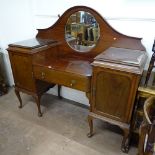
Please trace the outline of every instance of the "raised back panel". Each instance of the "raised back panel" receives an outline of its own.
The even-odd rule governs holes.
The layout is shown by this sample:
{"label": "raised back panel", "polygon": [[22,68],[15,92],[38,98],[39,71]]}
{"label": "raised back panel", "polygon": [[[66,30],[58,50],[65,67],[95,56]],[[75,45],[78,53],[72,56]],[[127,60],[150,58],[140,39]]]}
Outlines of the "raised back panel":
{"label": "raised back panel", "polygon": [[[91,58],[93,58],[98,54],[102,52],[106,49],[112,46],[114,47],[118,47],[134,49],[144,50],[144,48],[141,44],[141,38],[136,38],[127,36],[120,33],[115,30],[105,21],[101,15],[91,8],[84,6],[76,6],[67,10],[58,20],[54,25],[48,28],[44,29],[38,29],[38,33],[36,37],[40,38],[49,39],[53,39],[61,42],[60,51],[61,55],[65,56],[67,53],[67,56],[74,57],[86,58],[87,59],[94,60]],[[99,25],[100,29],[100,37],[97,44],[95,48],[93,48],[90,52],[82,53],[75,52],[67,43],[65,39],[65,28],[68,18],[74,13],[78,11],[85,11],[90,13],[94,16],[96,20]]]}

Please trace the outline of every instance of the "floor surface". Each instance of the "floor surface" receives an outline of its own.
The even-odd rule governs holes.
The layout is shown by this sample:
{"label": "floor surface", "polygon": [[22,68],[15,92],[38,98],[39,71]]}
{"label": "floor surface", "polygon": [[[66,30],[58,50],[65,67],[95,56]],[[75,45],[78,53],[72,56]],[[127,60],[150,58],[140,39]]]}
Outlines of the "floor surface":
{"label": "floor surface", "polygon": [[[89,130],[87,121],[88,109],[80,106],[74,102],[64,99],[59,99],[55,96],[48,94],[43,95],[41,102],[42,103],[41,108],[43,112],[43,117],[37,117],[37,108],[33,98],[25,94],[22,94],[23,103],[24,107],[22,109],[18,109],[18,105],[19,103],[14,93],[13,89],[11,89],[8,94],[0,97],[0,155],[125,155],[120,149],[122,139],[122,135],[121,131],[118,127],[110,125],[99,120],[94,120],[94,126],[95,134],[91,139],[86,136]],[[128,155],[136,155],[137,151],[137,148],[131,147]]]}

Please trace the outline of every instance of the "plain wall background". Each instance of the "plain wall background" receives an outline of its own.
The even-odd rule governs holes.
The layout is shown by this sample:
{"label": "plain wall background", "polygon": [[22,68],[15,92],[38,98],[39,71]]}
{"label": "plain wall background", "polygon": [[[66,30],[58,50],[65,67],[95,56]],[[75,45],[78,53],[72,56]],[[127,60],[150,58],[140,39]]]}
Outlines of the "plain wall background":
{"label": "plain wall background", "polygon": [[[111,0],[71,0],[73,1],[65,0],[56,0],[58,1],[50,0],[16,0],[12,1],[6,0],[0,0],[0,22],[1,20],[0,29],[0,42],[1,52],[3,52],[5,57],[5,63],[8,85],[12,86],[14,82],[13,81],[12,74],[9,61],[8,56],[6,49],[9,43],[11,43],[35,37],[37,28],[46,28],[50,26],[55,23],[58,18],[58,14],[62,15],[67,9],[73,6],[78,5],[83,5],[88,6],[94,9],[98,12],[118,31],[122,33],[130,36],[141,37],[143,38],[142,42],[146,49],[149,56],[148,63],[152,52],[152,46],[155,35],[155,12],[154,14],[155,6],[155,0],[119,0],[115,1]],[[88,101],[83,92],[78,91],[63,87],[62,92],[62,96],[64,97],[81,103],[88,104]],[[50,93],[57,95],[57,89],[50,89]],[[147,64],[146,67],[147,70]]]}
{"label": "plain wall background", "polygon": [[30,0],[16,0],[12,1],[8,0],[0,0],[0,42],[1,52],[5,53],[4,54],[4,58],[7,78],[7,82],[9,85],[13,85],[13,79],[11,70],[10,66],[10,62],[9,60],[7,51],[5,50],[8,46],[9,43],[11,43],[22,40],[34,37],[35,35],[35,28],[34,28],[32,20],[33,18],[31,11],[31,5]]}

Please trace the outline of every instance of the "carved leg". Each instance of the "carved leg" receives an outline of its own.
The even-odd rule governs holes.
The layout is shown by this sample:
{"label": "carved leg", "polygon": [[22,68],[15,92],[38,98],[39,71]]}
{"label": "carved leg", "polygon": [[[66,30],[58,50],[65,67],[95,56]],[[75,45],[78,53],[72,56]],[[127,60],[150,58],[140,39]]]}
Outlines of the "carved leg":
{"label": "carved leg", "polygon": [[93,136],[93,119],[89,114],[88,117],[88,121],[90,129],[90,131],[87,135],[89,138]]}
{"label": "carved leg", "polygon": [[38,111],[38,116],[41,117],[42,115],[41,109],[40,106],[40,100],[41,96],[37,95],[34,95],[35,100],[37,105]]}
{"label": "carved leg", "polygon": [[122,142],[121,149],[124,153],[128,153],[129,149],[130,140],[131,134],[130,129],[123,129],[124,133],[124,134]]}
{"label": "carved leg", "polygon": [[58,98],[61,99],[62,99],[61,94],[61,85],[58,85]]}
{"label": "carved leg", "polygon": [[[86,96],[90,102],[90,92],[86,92]],[[90,104],[90,103],[89,102],[89,104]]]}
{"label": "carved leg", "polygon": [[15,87],[15,93],[20,103],[21,104],[17,107],[22,108],[22,100],[19,92]]}

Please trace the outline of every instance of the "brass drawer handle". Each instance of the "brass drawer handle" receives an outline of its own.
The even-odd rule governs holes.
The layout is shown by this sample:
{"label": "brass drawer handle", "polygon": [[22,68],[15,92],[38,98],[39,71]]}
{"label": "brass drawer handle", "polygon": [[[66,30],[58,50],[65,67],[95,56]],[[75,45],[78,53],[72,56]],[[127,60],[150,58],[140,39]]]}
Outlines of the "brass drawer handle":
{"label": "brass drawer handle", "polygon": [[71,82],[70,86],[72,87],[76,84],[76,80],[71,80]]}
{"label": "brass drawer handle", "polygon": [[45,73],[43,72],[41,72],[41,78],[44,79],[45,77]]}

